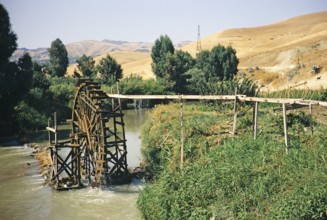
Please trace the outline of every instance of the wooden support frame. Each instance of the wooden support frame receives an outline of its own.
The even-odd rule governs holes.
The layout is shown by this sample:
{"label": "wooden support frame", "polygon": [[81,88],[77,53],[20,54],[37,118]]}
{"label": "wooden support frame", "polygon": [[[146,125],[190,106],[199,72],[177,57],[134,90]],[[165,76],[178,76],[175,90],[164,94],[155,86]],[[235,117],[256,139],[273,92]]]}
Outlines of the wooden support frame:
{"label": "wooden support frame", "polygon": [[234,114],[233,121],[233,129],[232,134],[234,137],[236,133],[237,121],[237,87],[235,90],[234,102],[234,106],[233,113]]}
{"label": "wooden support frame", "polygon": [[286,104],[284,103],[282,104],[283,110],[283,123],[284,127],[283,125],[284,129],[284,138],[286,149],[286,153],[288,153],[289,145],[288,131],[287,126],[287,121],[286,108]]}
{"label": "wooden support frame", "polygon": [[181,97],[180,102],[180,119],[181,135],[181,140],[180,155],[180,159],[181,167],[183,167],[184,161],[184,141],[185,139],[184,134],[184,130],[183,113],[183,101]]}
{"label": "wooden support frame", "polygon": [[258,104],[259,106],[258,102],[255,102],[254,105],[253,123],[253,131],[254,139],[255,141],[257,137],[258,125],[258,108],[259,108]]}
{"label": "wooden support frame", "polygon": [[309,119],[310,127],[311,135],[313,135],[313,131],[312,116],[312,104],[309,104]]}
{"label": "wooden support frame", "polygon": [[[51,145],[50,150],[50,155],[52,163],[51,181],[55,189],[61,190],[66,189],[64,190],[78,188],[82,187],[80,180],[80,158],[81,150],[79,144],[71,144],[68,142],[59,142],[58,139],[57,114],[54,113],[54,128],[50,127],[50,119],[48,122],[48,127],[47,127],[49,139],[49,144]],[[68,149],[68,154],[64,155],[60,154],[60,150],[63,148]],[[52,143],[51,133],[55,134],[54,135],[54,143]]]}

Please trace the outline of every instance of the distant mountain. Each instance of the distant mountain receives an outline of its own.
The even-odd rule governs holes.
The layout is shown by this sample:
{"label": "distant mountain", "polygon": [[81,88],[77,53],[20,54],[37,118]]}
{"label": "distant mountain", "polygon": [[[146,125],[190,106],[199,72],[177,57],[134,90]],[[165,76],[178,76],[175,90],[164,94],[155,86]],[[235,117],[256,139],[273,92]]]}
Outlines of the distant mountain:
{"label": "distant mountain", "polygon": [[[70,63],[74,63],[80,57],[84,54],[88,56],[96,57],[110,52],[117,51],[123,51],[138,52],[149,53],[151,50],[153,44],[144,42],[132,42],[122,41],[106,40],[108,39],[100,41],[92,40],[88,40],[66,44],[65,46],[67,50]],[[12,60],[17,61],[23,54],[23,53],[27,52],[31,55],[32,59],[36,61],[41,63],[45,63],[49,61],[49,56],[47,48],[30,49],[23,48],[19,48],[13,53]]]}
{"label": "distant mountain", "polygon": [[[78,58],[84,54],[88,56],[95,57],[100,56],[104,54],[116,51],[140,52],[143,53],[150,53],[153,43],[143,42],[134,42],[122,41],[110,40],[106,39],[101,41],[92,40],[88,40],[66,44],[65,46],[67,50],[70,63],[75,63]],[[23,54],[23,53],[27,52],[31,55],[32,59],[38,62],[43,63],[47,63],[49,60],[49,56],[47,48],[30,49],[24,48],[18,48],[14,53],[11,60],[17,61]],[[190,41],[184,41],[175,45],[176,49],[180,48],[192,42]]]}
{"label": "distant mountain", "polygon": [[49,60],[49,55],[47,49],[47,48],[30,49],[24,48],[18,48],[13,54],[11,58],[12,61],[16,61],[26,52],[28,52],[32,58],[34,60],[40,63],[47,63]]}

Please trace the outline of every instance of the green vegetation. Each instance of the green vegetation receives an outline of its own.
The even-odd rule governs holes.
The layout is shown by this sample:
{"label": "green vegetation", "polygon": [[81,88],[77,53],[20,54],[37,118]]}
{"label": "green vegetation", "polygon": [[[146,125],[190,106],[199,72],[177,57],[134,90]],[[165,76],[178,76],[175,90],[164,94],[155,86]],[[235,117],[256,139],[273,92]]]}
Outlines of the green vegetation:
{"label": "green vegetation", "polygon": [[233,139],[228,132],[232,129],[232,110],[227,108],[223,111],[216,111],[215,107],[186,105],[184,109],[185,140],[184,153],[184,165],[180,164],[180,137],[179,106],[175,105],[157,107],[151,112],[142,132],[144,162],[149,171],[153,176],[153,180],[149,182],[139,196],[137,204],[144,219],[294,219],[327,219],[327,190],[325,186],[327,181],[327,142],[323,135],[327,132],[325,124],[327,119],[322,109],[317,111],[314,133],[311,137],[308,126],[308,117],[303,113],[296,111],[289,112],[288,119],[290,138],[290,149],[286,155],[281,122],[281,112],[274,112],[270,109],[260,109],[259,124],[260,131],[256,142],[252,137],[252,111],[246,111],[247,107],[241,109],[238,127],[238,135]]}
{"label": "green vegetation", "polygon": [[57,112],[60,120],[70,117],[71,113],[70,107],[73,100],[75,79],[61,77],[65,74],[68,63],[66,50],[59,38],[53,41],[49,50],[51,62],[49,66],[42,66],[32,60],[29,54],[25,53],[16,63],[8,60],[17,47],[17,38],[11,27],[8,14],[2,4],[0,4],[0,18],[1,22],[0,47],[1,51],[0,60],[0,116],[0,132],[1,136],[17,134],[23,134],[37,129],[41,129],[46,126],[48,118],[55,112]]}
{"label": "green vegetation", "polygon": [[59,38],[58,38],[51,43],[51,47],[48,49],[50,60],[50,67],[49,69],[52,76],[55,76],[60,77],[64,76],[69,63],[67,50],[66,50],[65,46]]}
{"label": "green vegetation", "polygon": [[156,40],[151,52],[152,62],[153,60],[152,67],[157,79],[164,79],[172,85],[172,91],[178,94],[201,94],[201,90],[200,87],[206,87],[210,84],[215,84],[221,81],[227,81],[233,79],[237,72],[237,67],[239,62],[236,56],[236,51],[231,47],[225,47],[221,45],[216,46],[210,51],[200,51],[195,59],[187,52],[179,50],[176,51],[169,37],[166,34],[165,36],[161,36]]}
{"label": "green vegetation", "polygon": [[290,89],[288,90],[283,90],[269,93],[265,93],[261,94],[263,97],[272,98],[294,98],[312,100],[316,100],[327,101],[327,90],[304,90]]}
{"label": "green vegetation", "polygon": [[95,62],[92,57],[88,56],[87,56],[84,54],[83,56],[76,60],[77,64],[78,70],[82,73],[83,77],[87,78],[94,78],[95,76]]}
{"label": "green vegetation", "polygon": [[119,81],[122,77],[122,72],[121,65],[117,63],[117,61],[112,57],[108,54],[106,57],[100,60],[99,65],[97,65],[97,69],[98,71],[101,75],[100,77],[103,83],[111,85],[114,84]]}

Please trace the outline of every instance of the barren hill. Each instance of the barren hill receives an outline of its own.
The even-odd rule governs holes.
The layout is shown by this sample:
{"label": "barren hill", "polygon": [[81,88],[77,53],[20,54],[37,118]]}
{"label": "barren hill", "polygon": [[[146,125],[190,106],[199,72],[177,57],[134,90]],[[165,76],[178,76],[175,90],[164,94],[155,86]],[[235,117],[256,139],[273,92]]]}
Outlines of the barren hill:
{"label": "barren hill", "polygon": [[[206,37],[201,40],[202,50],[209,50],[213,47],[219,44],[226,46],[231,46],[236,49],[239,60],[239,75],[246,75],[265,87],[261,89],[268,91],[283,89],[292,87],[295,88],[314,89],[327,88],[327,12],[321,12],[292,18],[273,24],[259,27],[231,29],[220,32]],[[123,64],[123,67],[125,76],[131,73],[139,73],[147,78],[152,76],[150,55],[143,60],[139,60]],[[196,55],[196,41],[181,48],[182,50],[187,51],[194,56]],[[320,72],[315,74],[311,71],[314,66],[320,67]]]}
{"label": "barren hill", "polygon": [[[313,88],[317,89],[322,86],[326,88],[327,84],[327,78],[326,74],[327,66],[327,12],[321,12],[292,18],[273,24],[265,26],[250,28],[231,29],[211,35],[201,40],[202,49],[210,49],[214,46],[220,44],[227,46],[231,46],[236,49],[238,58],[240,59],[239,69],[264,85],[270,90],[286,88],[301,83],[307,82],[303,87]],[[196,42],[182,48],[194,55],[196,54]],[[320,66],[321,70],[320,75],[313,75],[310,69],[314,66]],[[255,71],[251,74],[247,73],[250,66]]]}

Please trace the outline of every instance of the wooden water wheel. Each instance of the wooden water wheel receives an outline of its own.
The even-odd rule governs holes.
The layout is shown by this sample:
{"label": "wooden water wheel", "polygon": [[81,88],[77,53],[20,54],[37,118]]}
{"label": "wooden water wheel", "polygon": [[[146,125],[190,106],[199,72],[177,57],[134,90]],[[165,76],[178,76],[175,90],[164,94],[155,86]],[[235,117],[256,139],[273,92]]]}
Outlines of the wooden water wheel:
{"label": "wooden water wheel", "polygon": [[82,80],[79,84],[78,90],[75,97],[72,114],[72,127],[71,142],[80,146],[81,150],[80,162],[80,178],[82,183],[86,183],[98,186],[100,184],[112,184],[125,182],[130,180],[130,176],[127,167],[127,159],[126,142],[123,117],[120,100],[110,100],[106,94],[100,88],[99,83],[88,80]]}

